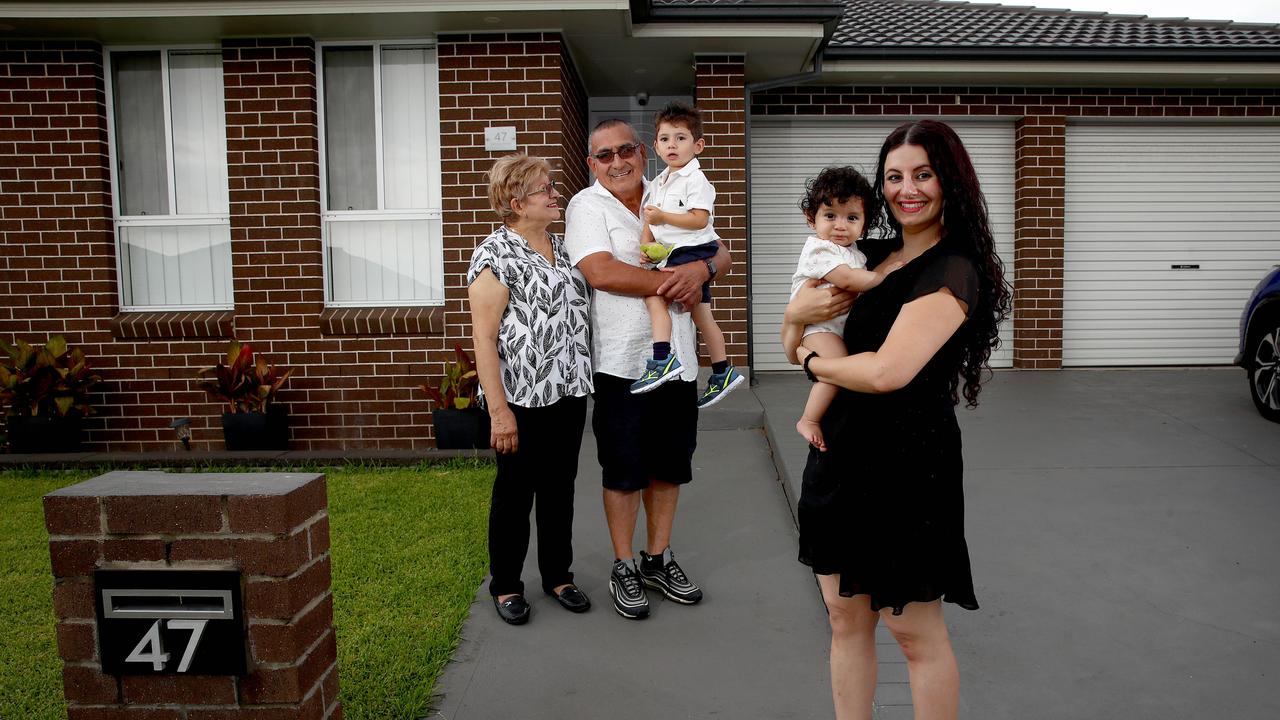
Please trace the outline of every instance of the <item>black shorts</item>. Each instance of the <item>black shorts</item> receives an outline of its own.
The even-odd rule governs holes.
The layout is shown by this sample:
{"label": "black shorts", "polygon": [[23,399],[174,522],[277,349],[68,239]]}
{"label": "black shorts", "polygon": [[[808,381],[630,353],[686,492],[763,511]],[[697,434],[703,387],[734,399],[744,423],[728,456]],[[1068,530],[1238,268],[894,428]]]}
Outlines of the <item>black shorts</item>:
{"label": "black shorts", "polygon": [[677,485],[690,482],[692,478],[692,461],[697,439],[697,391],[695,382],[673,380],[647,393],[636,395],[630,394],[630,385],[635,381],[597,372],[594,377],[592,428],[595,435],[604,488],[625,491],[640,490],[649,486],[651,478]]}
{"label": "black shorts", "polygon": [[[717,254],[719,247],[718,243],[709,243],[678,248],[672,251],[666,262],[666,268],[711,259]],[[711,290],[711,281],[702,284],[702,303],[707,304],[712,303]]]}

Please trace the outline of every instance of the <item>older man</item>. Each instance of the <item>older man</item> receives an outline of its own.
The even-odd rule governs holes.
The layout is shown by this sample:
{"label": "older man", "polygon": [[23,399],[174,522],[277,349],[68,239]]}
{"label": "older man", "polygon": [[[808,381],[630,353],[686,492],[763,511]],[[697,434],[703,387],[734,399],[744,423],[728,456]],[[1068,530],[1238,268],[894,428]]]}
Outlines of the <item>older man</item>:
{"label": "older man", "polygon": [[[576,195],[567,206],[565,243],[572,263],[579,268],[595,291],[592,305],[593,359],[595,371],[593,425],[602,472],[604,507],[615,557],[608,587],[617,613],[636,620],[650,614],[645,586],[654,588],[676,603],[693,604],[702,599],[702,590],[688,579],[670,551],[670,538],[681,485],[691,481],[697,428],[697,342],[690,314],[673,310],[672,350],[685,367],[682,377],[646,394],[631,395],[630,384],[641,376],[651,343],[650,323],[642,297],[659,294],[687,309],[701,300],[701,284],[726,271],[731,262],[724,246],[712,260],[678,266],[668,273],[640,268],[641,207],[646,151],[633,126],[620,120],[607,120],[592,130],[588,163],[597,181]],[[644,503],[648,543],[635,563],[633,541],[640,504]]]}

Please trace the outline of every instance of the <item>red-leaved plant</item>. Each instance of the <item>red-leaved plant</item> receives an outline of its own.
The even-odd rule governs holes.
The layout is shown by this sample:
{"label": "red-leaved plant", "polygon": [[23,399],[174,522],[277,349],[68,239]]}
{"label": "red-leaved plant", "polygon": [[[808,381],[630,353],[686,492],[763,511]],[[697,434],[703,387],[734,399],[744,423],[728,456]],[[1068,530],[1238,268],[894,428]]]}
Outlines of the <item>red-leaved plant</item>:
{"label": "red-leaved plant", "polygon": [[445,374],[441,377],[438,388],[423,384],[419,386],[439,408],[463,410],[473,405],[478,385],[478,377],[474,362],[461,345],[457,344],[454,349],[456,358],[453,362],[445,363]]}
{"label": "red-leaved plant", "polygon": [[281,370],[269,364],[260,355],[256,357],[250,345],[233,340],[229,346],[225,362],[220,361],[217,366],[200,370],[199,375],[207,378],[199,383],[199,387],[218,400],[226,404],[229,413],[263,412],[292,373],[292,369]]}

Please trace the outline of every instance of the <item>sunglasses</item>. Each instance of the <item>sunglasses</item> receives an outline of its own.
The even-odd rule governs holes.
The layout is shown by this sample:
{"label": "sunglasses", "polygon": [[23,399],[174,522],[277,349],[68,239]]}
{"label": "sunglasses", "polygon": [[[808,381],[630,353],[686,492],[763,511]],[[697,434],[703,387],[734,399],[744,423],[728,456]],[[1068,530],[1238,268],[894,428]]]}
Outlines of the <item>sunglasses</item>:
{"label": "sunglasses", "polygon": [[591,155],[596,161],[604,164],[611,163],[616,155],[624,160],[628,160],[632,158],[641,147],[639,144],[625,144],[613,149],[605,149]]}

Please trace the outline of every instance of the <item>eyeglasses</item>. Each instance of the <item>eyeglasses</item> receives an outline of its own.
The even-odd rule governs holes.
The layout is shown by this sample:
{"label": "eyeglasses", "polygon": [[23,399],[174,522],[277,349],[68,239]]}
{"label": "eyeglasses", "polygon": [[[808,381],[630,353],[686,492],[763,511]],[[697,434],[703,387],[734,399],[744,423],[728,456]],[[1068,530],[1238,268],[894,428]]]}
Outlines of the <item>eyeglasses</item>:
{"label": "eyeglasses", "polygon": [[563,196],[563,185],[554,181],[551,181],[530,191],[524,193],[523,197],[529,197],[545,193],[552,195]]}
{"label": "eyeglasses", "polygon": [[614,149],[605,149],[590,156],[600,163],[607,164],[613,161],[615,154],[623,160],[630,160],[641,146],[638,144],[624,144]]}

